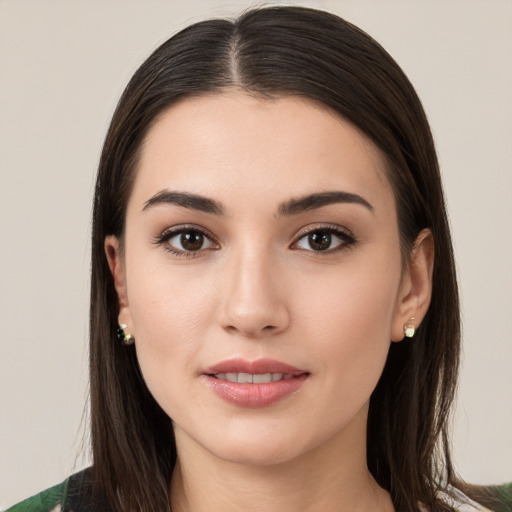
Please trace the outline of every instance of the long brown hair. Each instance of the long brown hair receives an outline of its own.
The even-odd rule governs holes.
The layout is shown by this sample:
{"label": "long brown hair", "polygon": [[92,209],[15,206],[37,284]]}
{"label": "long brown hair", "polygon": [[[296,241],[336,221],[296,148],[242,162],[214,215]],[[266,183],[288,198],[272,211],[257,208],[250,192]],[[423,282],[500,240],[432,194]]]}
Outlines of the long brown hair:
{"label": "long brown hair", "polygon": [[388,177],[395,193],[403,258],[405,263],[417,235],[423,228],[431,228],[435,242],[435,261],[432,300],[428,313],[412,342],[392,344],[384,372],[371,398],[368,424],[367,465],[378,483],[390,492],[397,511],[417,511],[420,502],[433,512],[453,510],[436,496],[455,480],[450,457],[447,428],[459,364],[460,340],[459,302],[451,242],[435,148],[423,107],[407,77],[384,49],[363,31],[334,15],[317,10],[297,7],[275,7],[250,10],[236,20],[209,20],[187,27],[159,47],[140,67],[127,86],[116,109],[104,145],[97,177],[93,214],[90,334],[91,410],[94,488],[114,510],[169,511],[169,481],[177,457],[171,422],[147,390],[138,365],[134,347],[122,347],[116,337],[118,302],[103,247],[106,235],[123,236],[126,207],[141,145],[158,114],[183,98],[235,88],[265,97],[296,96],[318,101],[354,124],[378,146],[388,163]]}

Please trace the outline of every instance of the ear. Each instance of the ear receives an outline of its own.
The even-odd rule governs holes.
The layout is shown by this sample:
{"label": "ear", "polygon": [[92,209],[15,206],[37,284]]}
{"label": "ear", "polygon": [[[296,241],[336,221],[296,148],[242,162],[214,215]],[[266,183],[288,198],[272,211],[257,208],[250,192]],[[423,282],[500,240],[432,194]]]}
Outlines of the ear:
{"label": "ear", "polygon": [[396,342],[404,339],[404,326],[414,318],[413,325],[416,330],[424,317],[430,304],[432,289],[432,281],[434,262],[434,241],[430,229],[424,229],[419,234],[412,249],[409,266],[404,270],[393,322],[391,340]]}
{"label": "ear", "polygon": [[118,237],[111,235],[105,238],[104,248],[111,273],[113,277],[114,283],[118,299],[119,307],[118,324],[127,324],[128,330],[131,334],[133,327],[127,293],[124,258]]}

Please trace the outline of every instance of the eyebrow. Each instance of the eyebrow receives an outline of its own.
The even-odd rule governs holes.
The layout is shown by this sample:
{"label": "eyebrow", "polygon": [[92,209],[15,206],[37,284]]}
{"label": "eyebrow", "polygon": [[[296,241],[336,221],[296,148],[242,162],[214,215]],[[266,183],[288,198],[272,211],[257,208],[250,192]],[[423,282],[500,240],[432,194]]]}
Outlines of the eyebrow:
{"label": "eyebrow", "polygon": [[[310,194],[291,199],[279,205],[276,217],[291,216],[332,204],[345,203],[362,205],[373,213],[374,208],[368,201],[359,195],[352,193],[341,191],[329,191]],[[225,215],[225,208],[221,203],[215,200],[201,195],[185,192],[181,192],[166,190],[162,190],[145,202],[143,209],[144,211],[154,206],[165,204],[172,204],[183,207],[188,208],[215,215],[221,216]]]}
{"label": "eyebrow", "polygon": [[278,212],[278,216],[290,216],[332,204],[342,203],[357,204],[361,205],[373,212],[374,208],[368,201],[359,195],[352,193],[341,191],[329,191],[305,195],[297,198],[293,198],[279,205]]}
{"label": "eyebrow", "polygon": [[164,204],[172,204],[216,215],[225,215],[224,207],[217,201],[200,195],[184,192],[179,192],[166,190],[162,190],[149,199],[144,205],[143,212],[153,206]]}

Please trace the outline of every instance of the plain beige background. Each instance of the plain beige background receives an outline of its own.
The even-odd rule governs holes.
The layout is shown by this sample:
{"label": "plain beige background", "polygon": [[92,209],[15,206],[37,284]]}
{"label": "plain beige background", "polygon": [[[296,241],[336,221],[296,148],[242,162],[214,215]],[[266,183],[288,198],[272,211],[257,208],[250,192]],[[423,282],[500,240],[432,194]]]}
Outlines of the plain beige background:
{"label": "plain beige background", "polygon": [[[90,210],[95,170],[107,124],[124,85],[149,52],[178,29],[207,17],[237,15],[251,1],[189,0],[185,2],[129,0],[0,0],[0,481],[0,506],[5,506],[64,479],[72,471],[89,463],[87,455],[75,461],[85,429],[79,428],[87,391],[87,330]],[[421,96],[433,127],[442,166],[458,262],[464,312],[464,360],[454,432],[455,459],[463,477],[482,484],[512,480],[512,339],[510,321],[512,314],[512,2],[508,0],[309,0],[294,3],[330,10],[359,25],[382,43],[406,71]]]}

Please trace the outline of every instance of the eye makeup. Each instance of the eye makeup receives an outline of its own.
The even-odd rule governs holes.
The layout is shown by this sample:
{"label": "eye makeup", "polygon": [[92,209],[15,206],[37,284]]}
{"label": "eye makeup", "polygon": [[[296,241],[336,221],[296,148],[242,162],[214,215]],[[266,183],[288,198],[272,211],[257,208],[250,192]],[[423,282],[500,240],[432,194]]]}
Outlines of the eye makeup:
{"label": "eye makeup", "polygon": [[[154,243],[163,247],[168,252],[175,256],[182,257],[196,257],[202,252],[206,250],[216,250],[221,247],[213,240],[212,236],[203,229],[198,226],[184,225],[165,229],[153,242]],[[177,247],[177,244],[181,245],[181,248]],[[175,239],[174,243],[170,243]]]}
{"label": "eye makeup", "polygon": [[[301,230],[289,248],[293,250],[298,250],[315,253],[315,256],[330,255],[353,246],[357,241],[353,233],[346,228],[337,225],[321,224],[315,224]],[[197,257],[206,251],[219,250],[220,246],[213,236],[204,229],[196,225],[182,225],[166,229],[153,240],[154,244],[162,246],[165,250],[175,256],[189,258]]]}

